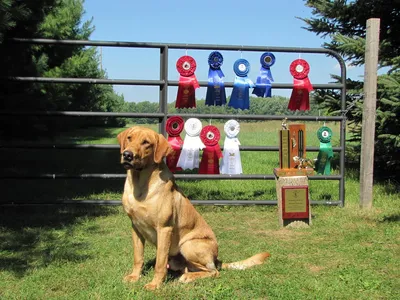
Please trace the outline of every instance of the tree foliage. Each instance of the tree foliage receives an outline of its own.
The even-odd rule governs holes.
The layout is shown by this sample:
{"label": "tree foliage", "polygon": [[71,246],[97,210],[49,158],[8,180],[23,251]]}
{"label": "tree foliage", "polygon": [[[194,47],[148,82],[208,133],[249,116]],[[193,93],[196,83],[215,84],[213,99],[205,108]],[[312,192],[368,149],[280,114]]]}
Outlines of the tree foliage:
{"label": "tree foliage", "polygon": [[[375,161],[375,175],[382,177],[393,176],[397,177],[400,170],[400,144],[399,139],[400,129],[399,125],[400,111],[400,38],[400,0],[391,1],[383,0],[306,0],[306,5],[312,8],[312,17],[301,19],[307,24],[304,28],[324,38],[329,37],[329,41],[325,42],[322,46],[336,51],[342,55],[347,62],[354,66],[363,66],[365,57],[365,47],[366,23],[369,18],[380,18],[379,67],[383,68],[380,73],[386,73],[378,77],[376,128]],[[360,153],[363,99],[363,82],[361,81],[347,79],[347,114],[351,129],[350,140],[355,142],[352,153]],[[316,96],[316,101],[331,114],[340,114],[340,95],[335,91],[317,91]],[[335,81],[339,81],[340,77],[332,76]],[[359,159],[359,155],[351,158]]]}
{"label": "tree foliage", "polygon": [[[0,76],[5,77],[23,76],[31,77],[107,78],[107,74],[100,67],[99,56],[96,48],[77,45],[68,45],[32,44],[11,42],[11,38],[39,38],[85,40],[89,39],[94,29],[91,20],[82,23],[84,11],[83,6],[83,0],[40,0],[30,1],[8,0],[0,0],[0,35],[3,39],[0,43]],[[7,85],[3,85],[0,89],[0,109],[9,110],[47,110],[62,111],[66,110],[79,111],[115,111],[122,107],[124,102],[123,97],[115,93],[111,85],[78,84],[34,83],[29,82],[7,81]],[[48,134],[91,123],[101,124],[108,123],[113,120],[94,118],[75,120],[65,119],[54,121],[49,118],[26,118],[27,122],[35,123],[29,128],[39,134],[34,130],[39,128]],[[8,129],[3,132],[12,135],[19,131],[21,124],[15,120],[11,119],[6,121]]]}
{"label": "tree foliage", "polygon": [[380,18],[380,58],[379,62],[381,66],[398,67],[400,52],[400,37],[398,33],[400,30],[400,0],[394,0],[390,1],[384,0],[306,0],[306,5],[312,8],[312,13],[314,17],[308,18],[303,18],[307,25],[305,29],[313,32],[323,37],[331,37],[333,41],[324,43],[324,46],[338,52],[350,61],[355,65],[360,65],[364,64],[365,43],[366,29],[366,21],[370,18]]}

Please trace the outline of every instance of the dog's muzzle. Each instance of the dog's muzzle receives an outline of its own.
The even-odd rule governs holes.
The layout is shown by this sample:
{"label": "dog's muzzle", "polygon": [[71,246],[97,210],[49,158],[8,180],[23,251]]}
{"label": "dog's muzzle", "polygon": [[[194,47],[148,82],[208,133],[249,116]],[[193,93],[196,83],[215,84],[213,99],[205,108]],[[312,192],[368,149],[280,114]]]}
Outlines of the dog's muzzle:
{"label": "dog's muzzle", "polygon": [[122,154],[122,158],[121,162],[124,168],[128,170],[130,169],[134,169],[139,171],[143,169],[142,163],[140,158],[139,157],[135,157],[133,153],[130,151],[124,151]]}
{"label": "dog's muzzle", "polygon": [[131,162],[133,159],[133,153],[130,151],[124,151],[122,155],[124,160],[124,161]]}

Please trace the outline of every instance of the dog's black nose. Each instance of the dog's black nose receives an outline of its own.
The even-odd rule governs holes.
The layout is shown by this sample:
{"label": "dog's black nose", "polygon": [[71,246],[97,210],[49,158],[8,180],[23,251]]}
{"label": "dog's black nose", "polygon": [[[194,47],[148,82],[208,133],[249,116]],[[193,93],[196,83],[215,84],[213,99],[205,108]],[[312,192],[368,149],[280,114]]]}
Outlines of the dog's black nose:
{"label": "dog's black nose", "polygon": [[123,158],[128,161],[129,161],[129,162],[133,160],[133,153],[130,151],[124,151],[123,154]]}

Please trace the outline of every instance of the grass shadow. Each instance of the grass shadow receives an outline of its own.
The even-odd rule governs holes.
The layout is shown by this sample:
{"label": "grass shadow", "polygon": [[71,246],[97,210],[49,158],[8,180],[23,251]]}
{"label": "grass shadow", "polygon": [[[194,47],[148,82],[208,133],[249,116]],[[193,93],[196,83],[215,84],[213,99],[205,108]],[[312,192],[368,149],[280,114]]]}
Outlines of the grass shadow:
{"label": "grass shadow", "polygon": [[[155,258],[146,262],[143,267],[142,274],[143,276],[147,276],[152,270],[154,270],[156,262],[156,258]],[[174,281],[178,279],[178,278],[182,276],[182,272],[178,271],[174,271],[170,269],[168,269],[167,275],[166,282]]]}
{"label": "grass shadow", "polygon": [[[115,209],[108,207],[79,207],[79,208],[60,206],[20,206],[18,207],[4,207],[0,213],[0,262],[0,271],[7,271],[12,273],[17,277],[22,277],[31,270],[40,268],[44,268],[55,262],[81,262],[92,257],[87,250],[91,248],[87,241],[81,240],[74,236],[75,225],[86,221],[85,220],[108,215],[115,213]],[[89,228],[89,230],[96,230],[96,228]]]}
{"label": "grass shadow", "polygon": [[[2,196],[0,202],[54,202],[58,200],[71,199],[88,199],[94,194],[114,193],[122,194],[123,189],[124,179],[31,179],[18,178],[25,176],[31,177],[42,174],[55,175],[62,174],[68,176],[75,176],[79,174],[125,174],[126,171],[120,166],[120,155],[118,150],[101,150],[97,149],[81,151],[81,150],[74,151],[65,149],[57,150],[50,149],[46,150],[38,150],[6,149],[1,151],[2,155],[0,160],[2,167],[0,171],[0,176],[8,177],[9,179],[4,178],[0,182],[0,188],[2,191]],[[13,179],[9,177],[15,177],[17,178]]]}
{"label": "grass shadow", "polygon": [[390,214],[392,215],[387,215],[383,216],[383,217],[380,221],[380,223],[387,223],[396,222],[400,222],[400,214]]}
{"label": "grass shadow", "polygon": [[[3,178],[0,182],[0,188],[2,192],[1,202],[11,203],[16,202],[53,202],[57,200],[72,199],[89,199],[93,194],[112,193],[122,193],[123,185],[123,180],[91,180],[71,179],[67,180],[61,179],[54,180],[44,179],[31,179],[39,175],[58,175],[75,176],[81,174],[125,174],[125,170],[121,167],[119,149],[63,149],[59,148],[49,149],[39,149],[5,148],[0,148],[0,162],[2,166],[0,174]],[[42,136],[30,135],[30,138],[23,138],[17,135],[10,135],[10,141],[18,144],[27,142],[31,144],[35,142],[44,143],[59,143],[76,144],[101,138],[105,139],[114,138],[116,143],[116,132],[120,128],[108,127],[89,127],[66,132],[59,132],[54,137],[50,134]],[[23,178],[26,176],[31,178],[28,180]]]}

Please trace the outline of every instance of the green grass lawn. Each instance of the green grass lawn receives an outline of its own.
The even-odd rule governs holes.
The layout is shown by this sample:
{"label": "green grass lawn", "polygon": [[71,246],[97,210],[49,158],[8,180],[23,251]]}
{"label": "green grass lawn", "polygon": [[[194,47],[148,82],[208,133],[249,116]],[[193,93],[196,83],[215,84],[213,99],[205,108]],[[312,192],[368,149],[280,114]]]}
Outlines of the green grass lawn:
{"label": "green grass lawn", "polygon": [[132,284],[122,283],[122,277],[130,271],[132,256],[129,221],[120,207],[72,208],[51,207],[37,208],[5,208],[0,214],[0,299],[218,299],[399,299],[399,220],[398,195],[387,195],[383,197],[383,189],[377,189],[375,207],[370,211],[360,211],[356,201],[348,201],[345,208],[317,206],[312,208],[313,226],[307,229],[295,229],[279,228],[276,207],[198,207],[204,217],[213,228],[219,241],[221,259],[225,261],[235,261],[261,251],[269,251],[272,255],[267,264],[243,271],[222,270],[219,278],[202,280],[186,285],[180,284],[171,276],[163,287],[154,293],[145,291],[142,286],[152,280],[153,268],[149,263],[155,256],[155,249],[151,246],[146,247],[146,267],[144,275],[138,283]]}
{"label": "green grass lawn", "polygon": [[[196,207],[217,234],[220,250],[219,258],[226,262],[239,260],[261,251],[270,251],[271,257],[264,265],[243,271],[223,270],[217,279],[206,279],[185,285],[180,283],[171,275],[163,287],[155,292],[144,291],[143,285],[151,281],[154,272],[151,262],[155,256],[155,248],[146,246],[146,269],[139,283],[123,283],[121,278],[131,270],[132,252],[129,220],[120,207],[80,207],[50,206],[0,207],[0,299],[400,299],[400,243],[399,228],[400,212],[398,187],[391,182],[377,183],[374,187],[374,208],[370,210],[359,210],[359,184],[356,170],[348,170],[346,177],[346,206],[341,207],[312,206],[313,226],[303,229],[279,228],[276,206],[262,206],[240,207],[232,206]],[[123,182],[118,180],[106,181],[79,180],[66,182],[43,180],[31,185],[26,181],[16,189],[8,182],[2,181],[2,197],[12,193],[31,199],[45,197],[85,199],[120,199]],[[276,199],[274,181],[224,181],[179,181],[180,186],[193,199]],[[63,157],[69,168],[66,172],[80,171],[106,173],[101,171],[105,167],[120,173],[118,154],[106,152],[92,158],[84,152],[74,157]],[[278,122],[243,124],[240,139],[243,145],[277,145]],[[245,174],[270,173],[277,164],[277,153],[243,152]],[[115,135],[122,129],[107,129],[100,132],[82,131],[75,136],[63,136],[63,142],[104,143],[116,143]],[[310,181],[311,199],[336,199],[338,187],[336,181]],[[318,146],[315,133],[319,125],[307,125],[307,145]],[[57,158],[58,166],[46,165],[46,155],[37,154],[36,159],[41,163],[43,172],[48,172],[46,168],[65,168]],[[34,164],[27,157],[23,157],[27,164]]]}

